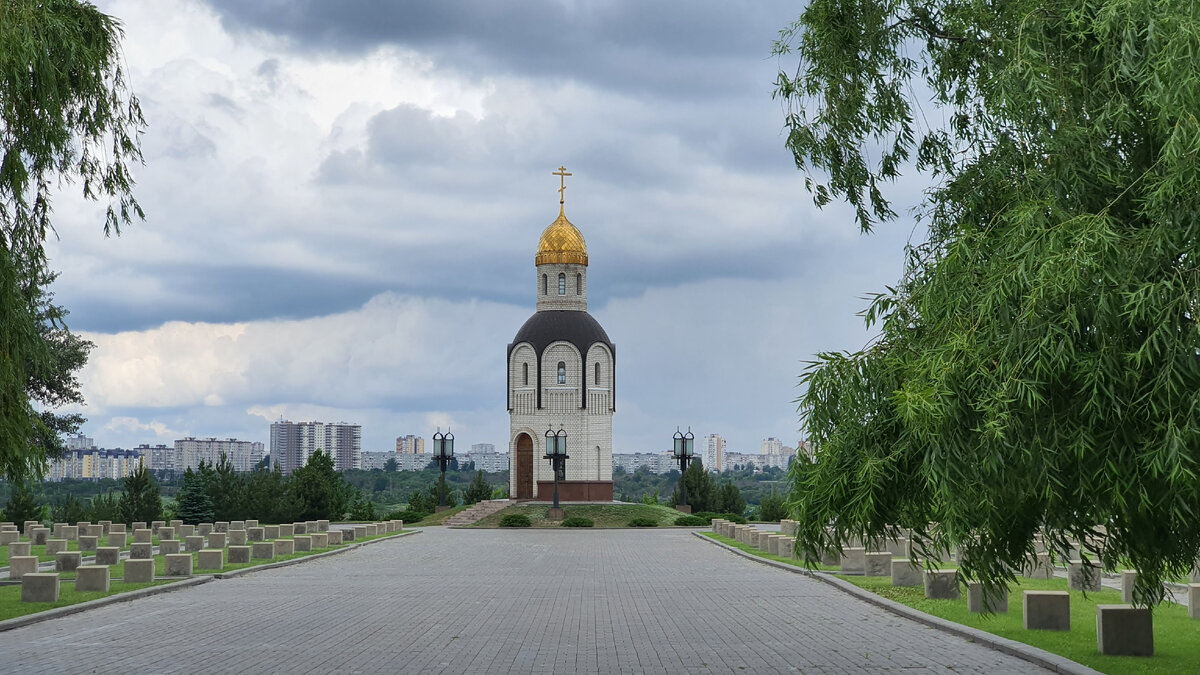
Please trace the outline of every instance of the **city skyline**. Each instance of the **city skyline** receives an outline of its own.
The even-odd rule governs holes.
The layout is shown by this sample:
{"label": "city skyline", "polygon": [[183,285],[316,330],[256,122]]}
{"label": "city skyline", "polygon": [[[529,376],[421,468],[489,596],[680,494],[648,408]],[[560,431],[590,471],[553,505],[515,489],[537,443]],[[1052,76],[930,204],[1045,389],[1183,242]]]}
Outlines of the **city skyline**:
{"label": "city skyline", "polygon": [[732,449],[752,450],[767,435],[795,442],[799,426],[794,403],[803,362],[822,350],[858,349],[872,336],[854,312],[902,273],[903,243],[922,234],[909,218],[862,238],[842,205],[817,212],[780,134],[785,113],[770,94],[780,64],[769,56],[772,41],[798,10],[790,3],[654,5],[620,1],[589,12],[557,4],[501,10],[488,2],[461,7],[343,7],[301,2],[267,13],[241,2],[169,0],[153,4],[108,0],[98,4],[125,24],[124,62],[149,124],[143,138],[146,166],[135,168],[135,192],[148,218],[104,239],[97,210],[68,189],[55,201],[58,238],[47,243],[52,267],[63,272],[51,290],[71,314],[68,324],[98,345],[80,376],[87,433],[109,445],[158,444],[189,435],[262,439],[275,418],[349,420],[362,425],[364,449],[386,450],[399,432],[430,436],[437,427],[502,447],[506,427],[504,346],[529,314],[532,243],[557,214],[559,181],[550,173],[564,164],[572,173],[565,204],[597,262],[589,277],[590,309],[619,347],[614,449],[629,451],[665,448],[676,426],[719,430]]}

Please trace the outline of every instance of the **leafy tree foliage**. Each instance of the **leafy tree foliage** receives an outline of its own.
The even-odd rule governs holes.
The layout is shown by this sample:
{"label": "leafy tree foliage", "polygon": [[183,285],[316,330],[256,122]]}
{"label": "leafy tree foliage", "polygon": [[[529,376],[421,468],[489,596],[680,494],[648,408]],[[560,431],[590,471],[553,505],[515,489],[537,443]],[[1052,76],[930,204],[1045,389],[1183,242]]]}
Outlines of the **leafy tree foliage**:
{"label": "leafy tree foliage", "polygon": [[144,522],[149,523],[160,518],[163,511],[160,488],[156,481],[151,477],[142,463],[138,468],[122,481],[123,485],[123,491],[119,503],[119,510],[122,521],[128,525],[134,522]]}
{"label": "leafy tree foliage", "polygon": [[1105,568],[1127,565],[1139,570],[1135,599],[1144,604],[1163,599],[1162,579],[1187,573],[1200,550],[1200,415],[1200,331],[1196,325],[1200,249],[1200,6],[1189,0],[1022,0],[991,4],[954,0],[813,0],[776,45],[777,55],[797,54],[799,69],[779,75],[777,95],[789,104],[787,142],[819,206],[840,198],[852,204],[863,231],[896,216],[883,191],[908,162],[930,179],[919,215],[929,227],[929,241],[909,249],[904,277],[870,304],[865,318],[882,332],[858,353],[820,354],[802,376],[801,413],[817,462],[794,464],[790,505],[801,522],[798,543],[810,558],[855,536],[866,539],[896,534],[896,527],[913,527],[916,553],[964,550],[963,573],[993,588],[1034,557],[1033,535],[1042,530],[1054,541],[1081,540],[1098,549]]}
{"label": "leafy tree foliage", "polygon": [[206,488],[205,479],[201,472],[195,472],[189,467],[185,472],[181,489],[177,495],[175,508],[178,518],[186,524],[194,525],[205,522],[212,522],[214,518],[214,508],[213,501]]}
{"label": "leafy tree foliage", "polygon": [[758,519],[767,522],[779,522],[787,516],[785,504],[783,495],[778,494],[773,491],[771,494],[761,500],[758,510]]}
{"label": "leafy tree foliage", "polygon": [[136,98],[128,95],[119,51],[120,25],[88,3],[71,0],[12,0],[0,3],[0,308],[4,325],[0,333],[0,475],[12,478],[41,475],[47,454],[61,450],[59,434],[76,430],[83,419],[76,415],[56,415],[52,408],[81,401],[73,373],[84,363],[90,344],[70,333],[62,322],[66,312],[53,304],[43,288],[54,279],[46,266],[44,240],[53,229],[50,217],[52,198],[64,182],[80,181],[85,199],[108,200],[105,233],[114,233],[143,213],[131,193],[133,181],[127,166],[142,160],[136,133],[145,125]]}
{"label": "leafy tree foliage", "polygon": [[386,472],[395,472],[398,468],[398,463],[395,457],[389,457],[384,464],[383,470]]}
{"label": "leafy tree foliage", "polygon": [[25,520],[42,520],[44,511],[43,507],[37,500],[29,484],[25,481],[16,481],[12,486],[12,490],[4,510],[5,519],[14,523],[23,532]]}

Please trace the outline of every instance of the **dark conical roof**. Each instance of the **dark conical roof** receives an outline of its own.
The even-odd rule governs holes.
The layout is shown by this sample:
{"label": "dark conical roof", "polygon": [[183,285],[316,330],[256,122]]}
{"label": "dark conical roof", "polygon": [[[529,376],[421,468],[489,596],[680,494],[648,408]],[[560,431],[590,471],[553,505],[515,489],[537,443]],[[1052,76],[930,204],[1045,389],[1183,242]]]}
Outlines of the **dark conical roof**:
{"label": "dark conical roof", "polygon": [[586,357],[588,349],[595,343],[601,343],[607,346],[610,352],[614,351],[613,345],[598,321],[587,312],[574,310],[547,310],[534,313],[519,329],[509,348],[526,342],[532,345],[539,357],[551,343],[558,341],[568,341],[579,350],[581,356]]}

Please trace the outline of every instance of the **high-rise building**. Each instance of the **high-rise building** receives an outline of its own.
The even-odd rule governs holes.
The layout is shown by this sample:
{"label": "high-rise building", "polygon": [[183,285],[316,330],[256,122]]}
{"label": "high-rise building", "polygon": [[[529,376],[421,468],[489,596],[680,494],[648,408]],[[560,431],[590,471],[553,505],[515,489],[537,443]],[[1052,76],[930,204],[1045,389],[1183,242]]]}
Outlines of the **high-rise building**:
{"label": "high-rise building", "polygon": [[460,466],[468,462],[473,462],[475,470],[481,470],[488,473],[500,472],[509,470],[509,455],[506,453],[499,453],[492,451],[476,451],[475,448],[481,445],[491,447],[495,447],[491,444],[477,444],[472,446],[472,451],[463,458],[459,460]]}
{"label": "high-rise building", "polygon": [[118,479],[129,476],[139,465],[143,465],[145,461],[143,454],[137,450],[109,449],[91,447],[84,449],[67,450],[61,457],[51,460],[47,472],[47,480],[56,481],[71,479],[100,480],[105,478]]}
{"label": "high-rise building", "polygon": [[262,460],[265,446],[262,442],[241,441],[233,438],[225,439],[208,438],[202,439],[188,437],[174,442],[174,454],[173,469],[178,472],[183,472],[190,468],[194,470],[202,460],[211,465],[215,465],[223,453],[236,472],[246,472],[254,470]]}
{"label": "high-rise building", "polygon": [[424,439],[420,436],[409,435],[397,437],[396,442],[396,454],[424,454],[425,450]]}
{"label": "high-rise building", "polygon": [[[391,452],[375,452],[365,451],[360,453],[360,463],[359,467],[363,470],[385,469],[387,463],[389,459],[395,461],[396,459],[396,454]],[[399,468],[397,461],[397,469]]]}
{"label": "high-rise building", "polygon": [[760,453],[765,455],[770,454],[780,454],[784,446],[783,445],[782,441],[774,437],[770,437],[761,441]]}
{"label": "high-rise building", "polygon": [[272,463],[277,463],[286,475],[305,465],[312,454],[319,450],[331,455],[336,470],[341,471],[358,468],[361,454],[361,425],[345,423],[297,422],[283,420],[271,424],[271,453]]}
{"label": "high-rise building", "polygon": [[494,444],[488,443],[471,444],[471,454],[480,453],[492,453],[496,452]]}
{"label": "high-rise building", "polygon": [[86,436],[82,433],[68,435],[65,439],[65,445],[68,450],[85,450],[95,447],[94,439]]}
{"label": "high-rise building", "polygon": [[142,444],[135,448],[138,452],[142,453],[146,460],[148,470],[160,475],[173,473],[175,468],[175,447],[162,444],[151,446],[147,444]]}
{"label": "high-rise building", "polygon": [[706,470],[719,472],[725,470],[725,439],[718,434],[711,434],[706,437],[706,444],[702,458],[703,464]]}

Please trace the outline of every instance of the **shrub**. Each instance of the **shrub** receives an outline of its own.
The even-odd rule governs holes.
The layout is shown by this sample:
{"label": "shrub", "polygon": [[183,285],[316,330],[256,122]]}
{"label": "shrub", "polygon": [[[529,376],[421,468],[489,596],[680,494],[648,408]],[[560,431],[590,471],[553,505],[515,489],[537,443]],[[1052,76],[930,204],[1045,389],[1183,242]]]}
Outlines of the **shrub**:
{"label": "shrub", "polygon": [[721,517],[721,515],[717,513],[707,511],[692,514],[694,517],[701,518],[709,522],[715,518]]}
{"label": "shrub", "polygon": [[628,523],[628,527],[656,527],[658,524],[657,520],[644,517],[632,518]]}
{"label": "shrub", "polygon": [[523,514],[509,514],[502,517],[499,524],[500,527],[531,527],[531,522],[529,517]]}
{"label": "shrub", "polygon": [[593,527],[595,522],[591,519],[583,517],[569,517],[562,521],[562,526],[567,527]]}
{"label": "shrub", "polygon": [[683,515],[676,518],[674,522],[675,526],[705,526],[710,524],[710,520],[693,515]]}
{"label": "shrub", "polygon": [[739,514],[729,513],[724,513],[719,515],[720,518],[727,520],[734,523],[741,524],[747,524],[747,519],[743,516]]}
{"label": "shrub", "polygon": [[407,509],[395,512],[394,512],[387,516],[387,520],[401,520],[406,524],[417,523],[427,516],[428,514]]}

